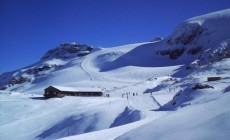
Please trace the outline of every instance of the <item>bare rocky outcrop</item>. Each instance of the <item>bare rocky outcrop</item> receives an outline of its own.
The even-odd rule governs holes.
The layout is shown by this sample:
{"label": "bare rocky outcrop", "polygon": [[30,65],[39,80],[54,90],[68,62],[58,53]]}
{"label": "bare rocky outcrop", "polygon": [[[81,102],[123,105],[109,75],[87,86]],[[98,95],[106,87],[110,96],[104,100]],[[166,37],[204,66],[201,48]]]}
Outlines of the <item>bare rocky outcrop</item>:
{"label": "bare rocky outcrop", "polygon": [[39,74],[41,72],[49,70],[52,68],[58,67],[58,65],[53,65],[43,64],[37,67],[34,67],[30,68],[25,72],[28,74]]}
{"label": "bare rocky outcrop", "polygon": [[220,47],[212,52],[213,53],[209,54],[208,58],[210,62],[220,61],[221,60],[226,58],[230,58],[230,40],[228,40],[224,43],[226,43],[226,45],[224,45],[221,47]]}
{"label": "bare rocky outcrop", "polygon": [[150,41],[153,42],[159,41],[163,40],[163,38],[159,36],[156,37],[152,40]]}
{"label": "bare rocky outcrop", "polygon": [[170,59],[176,59],[182,55],[185,50],[185,48],[176,48],[178,49],[173,49],[165,50],[157,51],[156,54],[163,55],[161,56],[168,55]]}
{"label": "bare rocky outcrop", "polygon": [[195,46],[197,47],[193,47],[189,49],[187,53],[191,55],[195,55],[202,51],[203,49],[203,47],[201,46]]}
{"label": "bare rocky outcrop", "polygon": [[195,85],[191,88],[194,90],[202,89],[211,88],[213,89],[215,87],[205,84],[204,84],[199,83]]}
{"label": "bare rocky outcrop", "polygon": [[15,77],[13,77],[9,82],[10,85],[21,84],[26,82],[30,82],[31,80],[29,77],[19,76]]}
{"label": "bare rocky outcrop", "polygon": [[[83,56],[89,54],[93,49],[93,47],[86,45],[74,43],[61,43],[57,48],[49,50],[42,58],[42,60],[47,59],[54,58],[65,59],[78,56]],[[89,53],[84,53],[84,55],[82,55],[83,53],[81,52],[85,52],[86,51]]]}
{"label": "bare rocky outcrop", "polygon": [[169,38],[167,42],[169,46],[170,44],[171,46],[181,44],[186,45],[190,44],[195,41],[195,40],[199,38],[199,37],[204,31],[204,30],[199,24],[195,23],[191,24],[191,23],[189,24],[185,23],[185,25],[182,25],[184,29],[184,31],[179,31],[175,32],[173,36],[175,36],[175,38]]}

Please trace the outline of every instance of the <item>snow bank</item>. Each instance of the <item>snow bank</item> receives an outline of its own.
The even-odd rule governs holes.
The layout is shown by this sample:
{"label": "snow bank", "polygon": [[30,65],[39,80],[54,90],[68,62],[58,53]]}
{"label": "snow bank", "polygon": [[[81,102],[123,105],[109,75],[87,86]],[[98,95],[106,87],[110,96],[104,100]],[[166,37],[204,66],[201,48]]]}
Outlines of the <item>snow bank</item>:
{"label": "snow bank", "polygon": [[230,97],[229,95],[225,95],[216,100],[214,100],[207,103],[201,105],[191,106],[172,113],[166,116],[131,131],[116,139],[119,140],[129,139],[136,140],[142,139],[149,140],[155,139],[162,140],[166,140],[170,139],[173,140],[177,140],[178,138],[190,140],[199,139],[227,139],[230,135],[229,131],[230,129],[230,111],[228,107]]}

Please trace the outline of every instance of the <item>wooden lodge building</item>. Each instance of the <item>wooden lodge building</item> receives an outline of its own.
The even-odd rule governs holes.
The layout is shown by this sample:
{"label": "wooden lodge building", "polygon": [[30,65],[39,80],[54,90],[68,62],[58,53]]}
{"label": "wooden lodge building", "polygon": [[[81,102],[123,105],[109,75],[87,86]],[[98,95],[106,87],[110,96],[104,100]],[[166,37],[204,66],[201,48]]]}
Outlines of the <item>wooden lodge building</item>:
{"label": "wooden lodge building", "polygon": [[102,96],[102,92],[101,89],[97,88],[89,88],[87,87],[83,88],[84,87],[78,88],[68,87],[54,86],[50,86],[45,89],[44,97],[49,98],[56,97],[73,96]]}

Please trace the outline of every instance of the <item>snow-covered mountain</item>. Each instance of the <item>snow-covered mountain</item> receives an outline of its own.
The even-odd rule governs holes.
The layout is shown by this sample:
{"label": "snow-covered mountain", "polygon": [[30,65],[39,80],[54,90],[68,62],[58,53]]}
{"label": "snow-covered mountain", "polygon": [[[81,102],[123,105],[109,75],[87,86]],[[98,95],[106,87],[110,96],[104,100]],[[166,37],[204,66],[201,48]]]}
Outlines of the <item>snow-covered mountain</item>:
{"label": "snow-covered mountain", "polygon": [[[139,43],[109,48],[99,48],[73,43],[63,43],[58,47],[49,51],[36,63],[18,70],[11,72],[0,74],[0,87],[2,91],[0,103],[1,107],[0,128],[0,138],[9,139],[53,139],[67,137],[66,139],[167,139],[176,139],[182,136],[186,139],[227,139],[229,136],[230,124],[224,122],[229,122],[230,115],[228,107],[230,87],[229,88],[230,78],[230,9],[220,11],[188,19],[178,26],[172,34],[163,40],[159,39],[152,42]],[[67,97],[55,99],[42,100],[43,89],[51,85],[77,87],[96,87],[102,89],[104,94],[110,94],[110,98],[102,97]],[[220,77],[219,81],[208,82],[206,78],[211,76]],[[20,128],[15,131],[14,128]]]}
{"label": "snow-covered mountain", "polygon": [[[209,14],[193,18],[187,20],[177,27],[173,34],[166,39],[153,42],[135,44],[111,48],[93,48],[90,46],[73,43],[63,43],[58,47],[49,51],[42,57],[40,61],[28,67],[15,71],[7,73],[1,75],[0,85],[1,89],[20,91],[29,91],[32,89],[45,88],[43,87],[52,84],[78,86],[79,81],[81,86],[89,86],[81,83],[85,81],[90,81],[95,87],[95,82],[91,81],[107,81],[102,79],[104,78],[111,81],[127,82],[134,81],[145,80],[152,76],[173,75],[172,70],[181,65],[186,66],[188,70],[198,66],[221,60],[229,57],[230,46],[229,43],[229,32],[230,28],[228,25],[230,21],[229,9],[223,11]],[[156,73],[157,68],[165,67],[170,66],[170,70],[162,73]],[[63,76],[66,80],[63,84]],[[140,71],[144,71],[140,76]],[[125,76],[129,79],[127,80],[124,76]]]}

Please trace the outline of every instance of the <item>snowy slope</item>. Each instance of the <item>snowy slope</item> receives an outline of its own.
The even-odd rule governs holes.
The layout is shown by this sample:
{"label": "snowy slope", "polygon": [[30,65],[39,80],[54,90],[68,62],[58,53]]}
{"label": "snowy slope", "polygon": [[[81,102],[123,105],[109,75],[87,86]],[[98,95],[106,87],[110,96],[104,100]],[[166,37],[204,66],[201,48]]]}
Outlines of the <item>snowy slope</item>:
{"label": "snowy slope", "polygon": [[[230,21],[229,14],[229,10],[224,10],[222,11],[213,13],[193,18],[187,20],[177,27],[173,34],[166,39],[154,42],[141,43],[111,48],[104,48],[100,49],[91,47],[86,45],[75,44],[71,45],[61,44],[58,48],[48,51],[39,62],[28,67],[12,72],[0,75],[1,79],[0,81],[1,89],[3,89],[40,94],[45,86],[53,84],[71,86],[95,86],[103,88],[113,88],[110,86],[103,86],[105,81],[109,81],[113,82],[114,87],[123,83],[123,86],[145,80],[151,77],[157,77],[169,75],[180,76],[185,76],[181,72],[179,68],[184,67],[188,69],[192,69],[197,66],[220,60],[228,56],[229,48],[229,32],[230,28],[228,25]],[[85,56],[78,55],[87,50],[92,51]]]}
{"label": "snowy slope", "polygon": [[[50,50],[36,63],[18,70],[0,75],[0,87],[2,91],[0,93],[0,139],[56,139],[60,138],[69,139],[155,139],[175,139],[183,136],[184,139],[224,139],[229,137],[230,124],[225,122],[229,122],[229,113],[228,104],[230,100],[229,95],[230,89],[229,85],[230,81],[230,25],[230,9],[225,10],[216,12],[189,19],[180,24],[170,36],[162,40],[158,40],[154,42],[149,42],[126,45],[112,48],[99,48],[73,43],[65,43],[54,49]],[[104,97],[71,97],[57,98],[46,100],[42,97],[45,88],[51,85],[73,87],[77,88],[82,87],[101,89],[104,94],[110,94],[110,98]],[[219,81],[207,82],[208,76],[218,76],[222,78]],[[206,85],[214,88],[194,89],[197,84]]]}
{"label": "snowy slope", "polygon": [[126,139],[138,140],[142,139],[149,140],[155,139],[162,140],[169,140],[167,139],[176,140],[179,138],[188,140],[201,139],[228,139],[230,135],[229,131],[230,125],[229,120],[230,116],[229,103],[230,98],[228,93],[219,98],[209,102],[205,103],[201,103],[198,105],[193,105],[182,109],[176,112],[174,112],[166,116],[135,129],[124,135],[117,138],[119,140],[128,140]]}
{"label": "snowy slope", "polygon": [[[229,121],[229,105],[230,95],[229,97],[230,89],[229,91],[230,76],[228,72],[230,67],[230,59],[226,59],[217,63],[205,66],[187,77],[183,78],[178,82],[164,81],[160,82],[165,85],[169,84],[162,89],[154,91],[152,95],[158,102],[158,103],[164,105],[159,107],[155,107],[154,111],[146,111],[146,118],[140,121],[125,125],[115,128],[98,131],[75,136],[64,138],[65,140],[84,139],[89,139],[93,140],[100,139],[133,139],[137,140],[144,139],[148,140],[155,139],[165,140],[170,139],[178,139],[178,137],[185,139],[226,139],[230,136],[229,133],[230,128]],[[197,83],[203,83],[208,84],[214,87],[214,89],[209,89],[193,90],[192,87]],[[207,82],[205,78],[214,74],[222,77],[222,80],[219,81]],[[174,91],[167,91],[175,87],[180,95],[177,95],[175,99],[177,101],[176,105],[172,105],[173,98],[172,93]],[[141,110],[151,110],[143,104],[144,109],[139,108]],[[139,103],[137,102],[133,105],[138,108]],[[143,96],[152,96],[148,93]],[[130,102],[135,101],[131,99]],[[179,91],[183,88],[182,92]]]}

